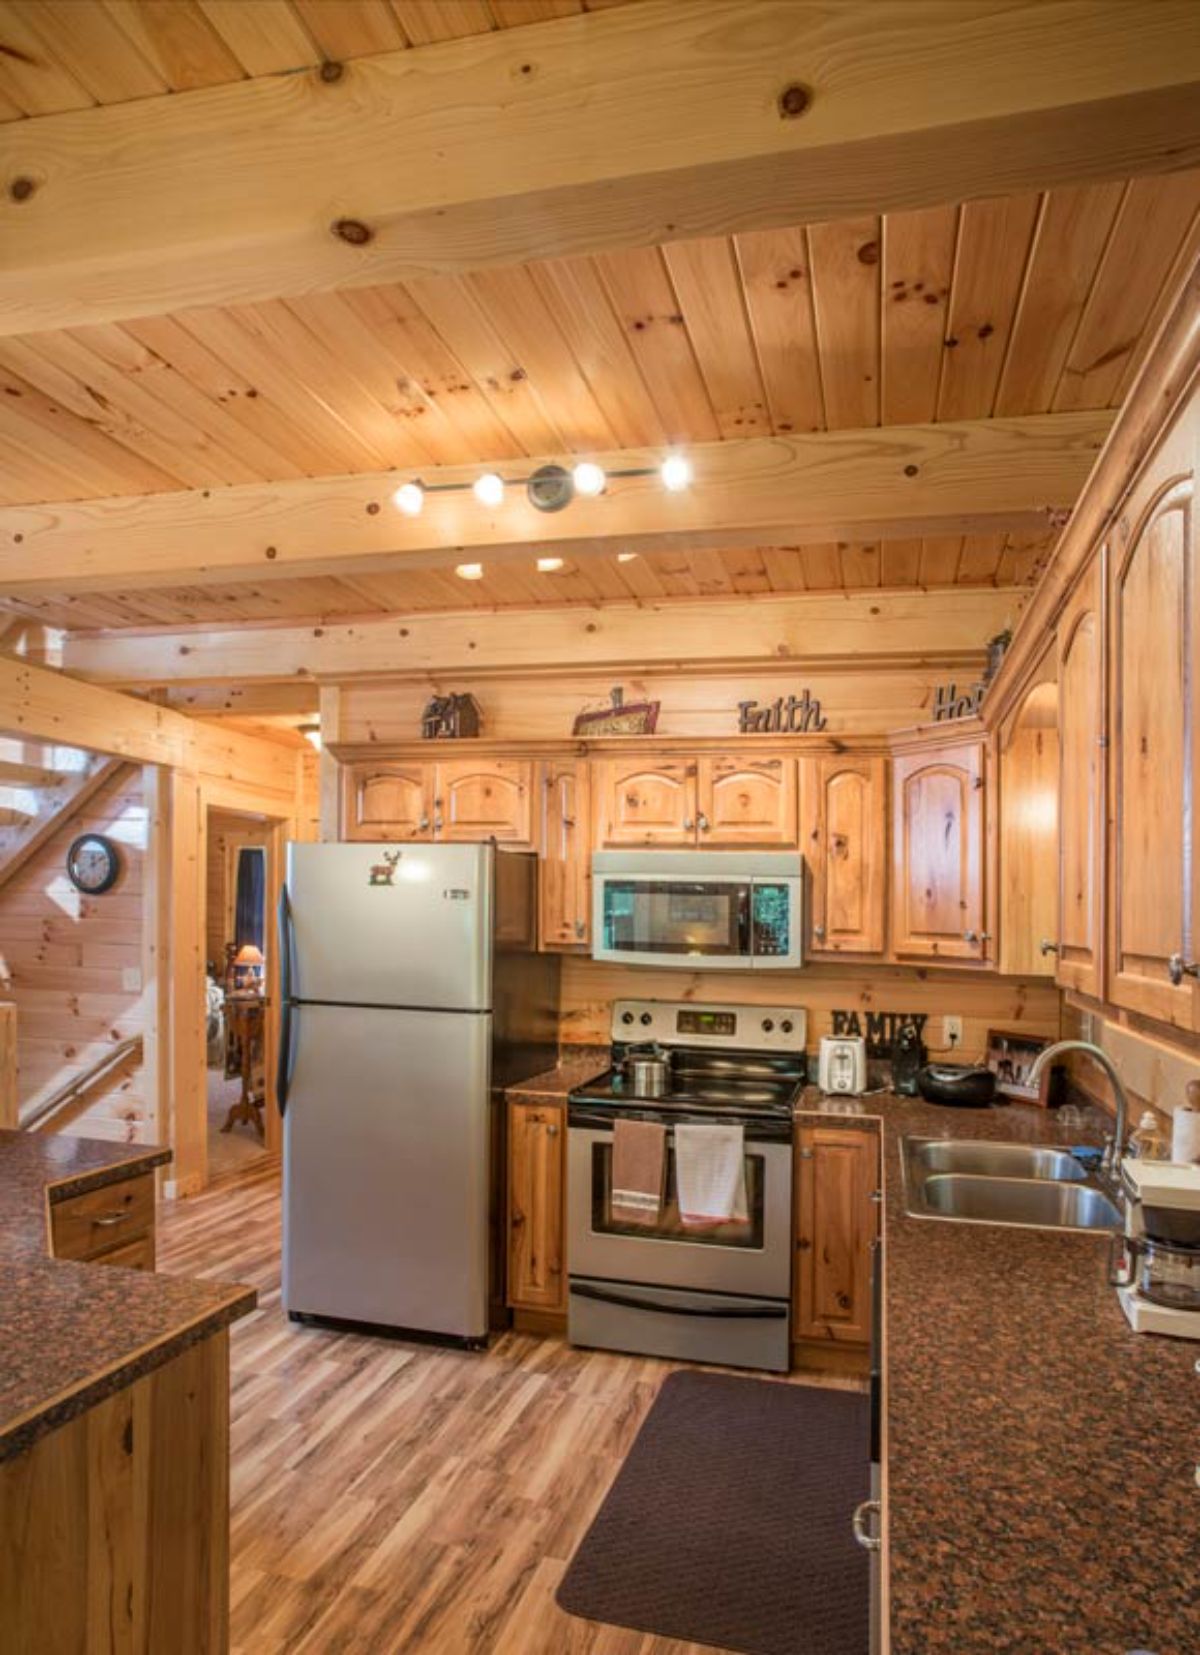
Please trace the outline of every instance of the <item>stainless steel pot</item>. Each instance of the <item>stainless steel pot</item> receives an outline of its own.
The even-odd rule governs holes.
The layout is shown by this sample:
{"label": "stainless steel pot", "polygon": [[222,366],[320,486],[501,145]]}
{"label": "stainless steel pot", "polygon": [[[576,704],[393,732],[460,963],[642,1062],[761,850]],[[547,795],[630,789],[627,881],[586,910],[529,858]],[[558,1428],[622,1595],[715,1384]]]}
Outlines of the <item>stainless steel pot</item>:
{"label": "stainless steel pot", "polygon": [[655,1042],[631,1048],[625,1054],[622,1065],[623,1076],[631,1095],[643,1098],[655,1098],[665,1095],[671,1089],[672,1069],[670,1054]]}

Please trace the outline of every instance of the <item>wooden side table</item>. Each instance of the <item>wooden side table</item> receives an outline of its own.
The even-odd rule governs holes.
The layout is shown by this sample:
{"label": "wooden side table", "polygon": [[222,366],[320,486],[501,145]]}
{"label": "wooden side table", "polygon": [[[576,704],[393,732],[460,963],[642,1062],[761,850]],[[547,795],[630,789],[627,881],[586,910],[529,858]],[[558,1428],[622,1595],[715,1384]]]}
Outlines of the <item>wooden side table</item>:
{"label": "wooden side table", "polygon": [[229,1036],[237,1041],[240,1059],[241,1095],[229,1108],[221,1131],[228,1134],[236,1123],[252,1124],[260,1139],[265,1140],[263,1113],[265,1098],[263,1087],[256,1087],[254,1077],[256,1056],[263,1051],[267,998],[257,994],[228,994],[225,1006]]}

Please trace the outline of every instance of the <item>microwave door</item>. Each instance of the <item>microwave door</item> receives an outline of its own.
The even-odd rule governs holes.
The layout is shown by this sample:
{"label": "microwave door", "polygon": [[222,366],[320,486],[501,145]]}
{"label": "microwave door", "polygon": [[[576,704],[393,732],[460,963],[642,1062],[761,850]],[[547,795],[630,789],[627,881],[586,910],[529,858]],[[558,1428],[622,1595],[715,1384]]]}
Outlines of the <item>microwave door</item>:
{"label": "microwave door", "polygon": [[752,958],[752,883],[749,879],[708,876],[699,880],[677,877],[605,876],[597,881],[597,957],[632,964],[717,969],[749,966]]}

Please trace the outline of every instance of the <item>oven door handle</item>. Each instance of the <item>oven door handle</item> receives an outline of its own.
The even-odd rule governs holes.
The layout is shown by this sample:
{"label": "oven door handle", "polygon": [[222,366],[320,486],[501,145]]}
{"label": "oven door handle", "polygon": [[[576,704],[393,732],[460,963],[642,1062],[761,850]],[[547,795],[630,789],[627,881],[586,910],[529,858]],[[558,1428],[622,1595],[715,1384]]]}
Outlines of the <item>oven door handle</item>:
{"label": "oven door handle", "polygon": [[569,1294],[621,1307],[690,1317],[755,1320],[764,1319],[784,1319],[787,1315],[787,1305],[735,1306],[724,1308],[717,1306],[677,1306],[644,1299],[632,1294],[624,1294],[586,1284],[572,1282]]}

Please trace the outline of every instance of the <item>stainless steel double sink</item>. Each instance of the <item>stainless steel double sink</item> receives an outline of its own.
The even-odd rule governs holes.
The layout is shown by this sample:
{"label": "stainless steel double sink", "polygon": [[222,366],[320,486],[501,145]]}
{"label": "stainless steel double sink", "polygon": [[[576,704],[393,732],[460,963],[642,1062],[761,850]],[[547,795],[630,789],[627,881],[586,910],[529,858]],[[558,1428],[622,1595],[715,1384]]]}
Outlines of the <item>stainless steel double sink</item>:
{"label": "stainless steel double sink", "polygon": [[905,1136],[901,1142],[906,1212],[915,1217],[1035,1228],[1104,1231],[1120,1227],[1122,1214],[1104,1191],[1087,1182],[1087,1170],[1066,1150],[1020,1143]]}

